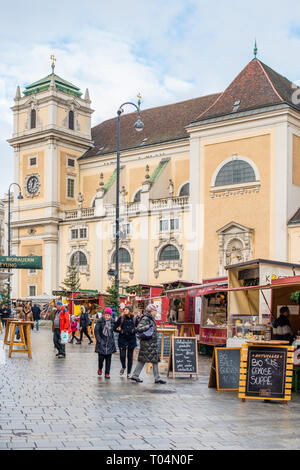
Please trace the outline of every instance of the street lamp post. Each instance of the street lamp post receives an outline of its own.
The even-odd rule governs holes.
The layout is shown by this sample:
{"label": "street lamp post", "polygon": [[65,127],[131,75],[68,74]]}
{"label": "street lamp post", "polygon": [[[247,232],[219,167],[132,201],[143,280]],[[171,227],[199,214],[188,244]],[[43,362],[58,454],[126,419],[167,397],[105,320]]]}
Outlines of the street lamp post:
{"label": "street lamp post", "polygon": [[141,97],[142,96],[138,95],[138,104],[130,102],[126,102],[122,104],[119,108],[117,112],[118,117],[117,122],[117,156],[116,179],[116,204],[115,225],[116,223],[115,242],[116,248],[115,255],[115,288],[118,295],[119,295],[119,248],[120,230],[119,207],[119,202],[120,170],[120,121],[121,115],[124,111],[123,107],[126,105],[131,105],[135,107],[138,114],[138,118],[134,125],[135,129],[138,131],[143,131],[144,125],[140,117],[140,111]]}
{"label": "street lamp post", "polygon": [[[11,243],[11,237],[10,218],[10,204],[11,192],[11,188],[14,184],[15,185],[19,188],[19,192],[18,199],[23,199],[23,197],[21,193],[21,188],[19,184],[17,183],[11,183],[8,190],[8,257],[12,256],[11,255],[11,251],[10,247]],[[10,276],[9,276],[7,285],[8,287],[8,308],[10,308],[10,302],[11,304],[10,295],[11,285]],[[10,273],[10,268],[8,268],[8,272]]]}

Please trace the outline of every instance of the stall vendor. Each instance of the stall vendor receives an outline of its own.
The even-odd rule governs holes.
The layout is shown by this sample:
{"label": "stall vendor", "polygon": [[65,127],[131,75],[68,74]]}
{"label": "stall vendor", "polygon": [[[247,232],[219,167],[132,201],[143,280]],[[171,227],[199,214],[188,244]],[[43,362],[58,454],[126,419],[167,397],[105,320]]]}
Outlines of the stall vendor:
{"label": "stall vendor", "polygon": [[272,323],[273,331],[273,338],[277,340],[280,340],[289,341],[290,345],[293,341],[293,332],[290,325],[289,318],[289,308],[286,306],[282,306],[280,309],[280,316]]}

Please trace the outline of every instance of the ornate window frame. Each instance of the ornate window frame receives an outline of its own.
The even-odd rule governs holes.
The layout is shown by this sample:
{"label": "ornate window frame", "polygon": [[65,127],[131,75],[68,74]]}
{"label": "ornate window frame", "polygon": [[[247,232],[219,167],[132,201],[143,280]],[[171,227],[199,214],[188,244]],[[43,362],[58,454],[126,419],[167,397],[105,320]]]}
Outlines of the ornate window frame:
{"label": "ornate window frame", "polygon": [[[188,180],[184,182],[179,186],[178,191],[178,197],[183,197],[179,195],[181,194],[180,193],[183,187],[187,184],[189,184],[189,191],[190,189],[190,181]],[[190,196],[190,190],[188,195],[184,195],[186,196]]]}
{"label": "ornate window frame", "polygon": [[[155,278],[158,278],[160,271],[165,271],[169,269],[179,272],[178,273],[179,278],[181,278],[183,274],[183,245],[179,244],[175,238],[171,237],[169,239],[165,239],[160,241],[158,245],[155,247],[154,262],[154,274]],[[160,260],[160,254],[163,248],[168,245],[174,245],[177,249],[179,253],[179,260]]]}
{"label": "ornate window frame", "polygon": [[76,252],[80,251],[85,255],[87,260],[87,264],[82,266],[77,266],[77,272],[81,275],[86,275],[88,279],[86,280],[89,280],[90,274],[90,253],[86,248],[86,247],[79,243],[77,244],[72,245],[70,250],[67,254],[67,266],[71,266],[71,261],[72,257]]}
{"label": "ornate window frame", "polygon": [[[134,276],[134,250],[130,245],[129,241],[124,240],[120,240],[119,247],[119,249],[122,248],[126,249],[129,253],[131,261],[127,263],[119,263],[119,268],[121,273],[127,273],[129,276],[130,280],[132,280]],[[113,256],[116,250],[116,248],[115,241],[113,241],[112,245],[109,251],[108,252],[108,270],[113,269],[114,271],[115,267],[115,263],[113,261]],[[122,283],[126,283],[126,281],[122,280]]]}
{"label": "ornate window frame", "polygon": [[[246,194],[254,192],[259,192],[261,184],[260,181],[260,177],[258,169],[256,165],[252,160],[247,157],[236,154],[233,154],[232,156],[222,161],[217,167],[214,172],[211,180],[211,184],[210,193],[211,197],[219,196],[231,196],[237,194]],[[215,186],[216,180],[219,173],[224,166],[229,163],[236,160],[245,162],[250,165],[254,172],[255,177],[255,181],[237,183],[229,185],[219,186]]]}

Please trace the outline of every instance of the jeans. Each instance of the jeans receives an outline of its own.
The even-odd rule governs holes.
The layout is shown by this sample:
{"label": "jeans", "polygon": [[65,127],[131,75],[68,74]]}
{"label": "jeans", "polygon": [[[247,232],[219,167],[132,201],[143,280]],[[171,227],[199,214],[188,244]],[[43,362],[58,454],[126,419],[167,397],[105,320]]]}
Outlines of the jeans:
{"label": "jeans", "polygon": [[[146,363],[142,362],[139,361],[137,364],[133,374],[132,377],[139,377],[140,374],[142,370]],[[155,381],[160,380],[161,376],[160,378],[159,372],[158,363],[152,363],[153,374],[154,376]]]}
{"label": "jeans", "polygon": [[39,331],[39,320],[36,320],[36,331]]}
{"label": "jeans", "polygon": [[127,374],[131,374],[130,373],[132,369],[133,361],[133,356],[134,350],[135,348],[132,349],[124,347],[125,348],[120,348],[120,359],[122,366],[123,369],[126,369],[126,350],[127,352]]}
{"label": "jeans", "polygon": [[111,363],[111,359],[112,355],[103,355],[98,353],[98,369],[101,370],[103,369],[104,359],[105,361],[105,374],[110,374]]}
{"label": "jeans", "polygon": [[61,328],[55,328],[54,331],[53,338],[54,346],[58,351],[58,353],[64,355],[64,357],[66,353],[65,350],[65,344],[61,343],[60,334],[61,334],[60,329]]}
{"label": "jeans", "polygon": [[92,343],[92,340],[88,333],[87,327],[81,327],[80,336],[80,341],[82,341],[83,336],[83,332],[87,337]]}

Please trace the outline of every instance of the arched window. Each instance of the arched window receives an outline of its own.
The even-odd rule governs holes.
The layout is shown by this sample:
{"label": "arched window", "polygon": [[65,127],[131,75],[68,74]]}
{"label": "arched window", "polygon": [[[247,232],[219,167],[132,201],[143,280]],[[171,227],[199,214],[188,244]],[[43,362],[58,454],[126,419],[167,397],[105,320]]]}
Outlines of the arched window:
{"label": "arched window", "polygon": [[180,255],[178,249],[173,245],[169,244],[162,248],[162,249],[159,256],[159,261],[178,260],[180,259]]}
{"label": "arched window", "polygon": [[[124,248],[119,248],[119,263],[130,263],[131,261],[130,253]],[[116,261],[116,253],[115,251],[113,257],[112,262],[115,263]]]}
{"label": "arched window", "polygon": [[34,109],[31,110],[30,119],[30,127],[31,129],[36,128],[36,110]]}
{"label": "arched window", "polygon": [[74,113],[71,109],[71,111],[69,111],[69,129],[74,130]]}
{"label": "arched window", "polygon": [[254,170],[250,164],[243,160],[232,160],[224,165],[220,170],[217,175],[215,182],[215,186],[221,186],[237,184],[242,183],[252,182],[256,181],[256,178]]}
{"label": "arched window", "polygon": [[82,252],[81,251],[77,251],[72,255],[71,260],[71,266],[85,266],[88,264],[86,255]]}
{"label": "arched window", "polygon": [[190,192],[189,191],[189,183],[190,182],[186,183],[181,187],[179,194],[179,196],[189,196]]}
{"label": "arched window", "polygon": [[140,202],[141,198],[141,190],[139,190],[135,193],[134,197],[133,202]]}

